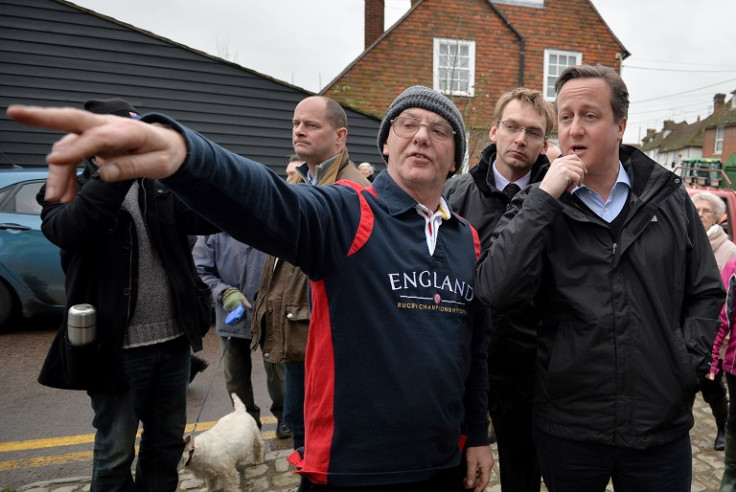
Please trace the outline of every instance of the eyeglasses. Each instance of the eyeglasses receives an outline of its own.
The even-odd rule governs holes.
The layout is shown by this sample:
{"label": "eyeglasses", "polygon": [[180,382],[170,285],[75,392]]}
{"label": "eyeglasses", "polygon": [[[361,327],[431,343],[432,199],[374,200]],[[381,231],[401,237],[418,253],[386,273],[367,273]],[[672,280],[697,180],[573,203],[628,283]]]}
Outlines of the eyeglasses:
{"label": "eyeglasses", "polygon": [[714,213],[714,211],[710,209],[706,208],[697,208],[696,206],[696,210],[700,215],[700,213],[708,215]]}
{"label": "eyeglasses", "polygon": [[392,127],[396,135],[403,138],[412,138],[419,130],[421,126],[426,126],[429,135],[432,140],[441,141],[445,141],[449,139],[456,133],[449,124],[441,122],[423,123],[418,119],[411,117],[402,116],[391,121]]}
{"label": "eyeglasses", "polygon": [[540,130],[535,128],[527,128],[521,126],[515,122],[511,121],[502,120],[500,122],[507,133],[511,135],[515,135],[523,130],[526,134],[527,138],[534,141],[542,141],[548,137]]}

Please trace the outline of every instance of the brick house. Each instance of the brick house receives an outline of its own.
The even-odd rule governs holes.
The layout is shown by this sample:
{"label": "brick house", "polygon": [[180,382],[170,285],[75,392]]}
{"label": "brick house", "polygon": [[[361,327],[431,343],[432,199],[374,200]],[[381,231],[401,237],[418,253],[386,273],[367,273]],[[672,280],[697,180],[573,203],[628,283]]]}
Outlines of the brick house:
{"label": "brick house", "polygon": [[725,164],[733,154],[736,154],[736,104],[733,103],[736,98],[736,91],[733,91],[731,100],[726,103],[724,94],[717,94],[714,99],[714,111],[705,128],[705,133],[703,139],[703,157],[709,157],[720,158]]}
{"label": "brick house", "polygon": [[731,167],[736,167],[736,103],[736,91],[732,91],[732,99],[726,102],[726,95],[722,93],[715,94],[713,100],[713,113],[702,119],[698,118],[695,122],[689,124],[685,121],[678,123],[668,120],[664,121],[662,130],[647,129],[647,135],[642,139],[641,150],[651,158],[668,169],[672,169],[681,163],[682,159],[691,158],[720,158],[724,164],[730,163]]}
{"label": "brick house", "polygon": [[703,138],[706,120],[699,120],[692,124],[688,124],[685,120],[676,124],[673,120],[664,120],[663,129],[658,132],[654,129],[647,129],[647,135],[642,139],[640,150],[662,166],[673,170],[683,159],[703,157],[702,152]]}
{"label": "brick house", "polygon": [[479,151],[487,144],[494,105],[501,94],[516,87],[525,86],[542,90],[550,101],[554,98],[554,80],[564,66],[581,63],[608,65],[620,71],[621,61],[630,55],[589,0],[412,0],[410,9],[387,31],[383,32],[384,0],[365,0],[365,51],[324,88],[323,94],[366,114],[381,117],[395,96],[408,86],[422,84],[443,91],[452,98],[464,116],[469,135],[469,163],[474,166]]}

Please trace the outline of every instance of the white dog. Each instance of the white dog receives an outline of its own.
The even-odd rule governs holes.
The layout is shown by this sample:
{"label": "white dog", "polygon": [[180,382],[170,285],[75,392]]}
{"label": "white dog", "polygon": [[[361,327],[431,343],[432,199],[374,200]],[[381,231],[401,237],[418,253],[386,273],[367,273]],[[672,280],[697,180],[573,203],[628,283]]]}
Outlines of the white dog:
{"label": "white dog", "polygon": [[238,465],[263,463],[263,441],[255,419],[247,413],[244,405],[235,393],[232,393],[234,411],[218,420],[214,427],[196,436],[186,436],[186,445],[179,466],[179,470],[187,467],[198,477],[205,481],[208,492],[220,490],[227,492],[240,492],[240,474],[237,468]]}

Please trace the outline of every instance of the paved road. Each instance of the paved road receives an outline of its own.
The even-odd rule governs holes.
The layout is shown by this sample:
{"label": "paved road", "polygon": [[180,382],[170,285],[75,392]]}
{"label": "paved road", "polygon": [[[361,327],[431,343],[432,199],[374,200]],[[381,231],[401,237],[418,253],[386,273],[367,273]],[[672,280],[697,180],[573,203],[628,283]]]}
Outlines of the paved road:
{"label": "paved road", "polygon": [[[0,413],[2,420],[0,427],[0,491],[5,487],[13,488],[33,482],[90,475],[93,437],[94,430],[91,425],[93,414],[85,392],[57,390],[44,387],[35,381],[59,320],[46,322],[37,322],[0,335],[0,358],[3,376],[0,380]],[[188,394],[188,421],[191,425],[197,418],[208,388],[212,384],[197,430],[203,431],[231,409],[224,385],[222,367],[215,371],[219,358],[219,341],[212,329],[204,339],[205,349],[200,353],[211,365],[194,380]],[[253,380],[256,402],[261,407],[267,450],[290,449],[291,440],[278,440],[275,436],[276,421],[269,411],[270,400],[266,390],[266,381],[260,351],[253,355],[254,365]]]}

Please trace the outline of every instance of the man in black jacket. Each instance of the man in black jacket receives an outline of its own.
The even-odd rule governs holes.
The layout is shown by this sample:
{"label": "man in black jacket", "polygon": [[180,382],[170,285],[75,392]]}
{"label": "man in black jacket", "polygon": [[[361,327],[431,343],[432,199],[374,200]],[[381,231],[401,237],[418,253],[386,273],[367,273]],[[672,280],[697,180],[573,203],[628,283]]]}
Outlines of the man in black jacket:
{"label": "man in black jacket", "polygon": [[476,265],[476,291],[481,300],[500,310],[532,301],[541,313],[534,408],[534,435],[544,482],[551,492],[604,491],[611,478],[616,491],[690,491],[693,457],[688,433],[693,424],[691,404],[698,376],[708,373],[710,353],[724,296],[718,270],[703,227],[680,179],[637,150],[620,144],[627,122],[628,91],[619,74],[609,67],[580,65],[566,68],[556,81],[558,129],[563,156],[554,160],[542,181],[521,193],[494,232],[490,248]]}
{"label": "man in black jacket", "polygon": [[[62,266],[66,276],[67,307],[82,303],[93,304],[97,313],[97,336],[94,342],[82,347],[70,346],[66,336],[66,317],[45,361],[39,380],[44,385],[65,389],[88,390],[95,415],[92,425],[96,428],[91,486],[93,492],[130,491],[174,492],[178,485],[177,466],[184,448],[183,434],[186,422],[186,394],[190,373],[190,351],[202,349],[201,338],[209,327],[210,293],[197,275],[189,247],[188,235],[215,233],[217,229],[187,207],[158,181],[141,179],[112,183],[101,181],[94,159],[88,159],[78,182],[78,199],[72,203],[44,202],[45,187],[39,192],[38,199],[42,206],[42,231],[49,240],[61,248]],[[92,112],[135,118],[139,117],[136,109],[122,99],[88,100],[84,108]],[[130,474],[139,421],[144,425],[135,477]]]}
{"label": "man in black jacket", "polygon": [[[444,188],[444,194],[452,208],[469,221],[478,231],[483,249],[489,248],[491,235],[501,216],[508,210],[512,197],[527,185],[541,181],[549,166],[545,152],[547,148],[547,136],[554,126],[554,110],[539,91],[523,88],[518,88],[502,95],[495,106],[493,123],[489,135],[492,144],[482,151],[479,163],[467,173],[449,180]],[[540,490],[541,477],[532,435],[532,401],[534,386],[536,348],[536,328],[540,318],[532,303],[526,303],[506,312],[493,311],[493,332],[489,347],[489,409],[498,444],[501,487],[504,492],[536,492]]]}

